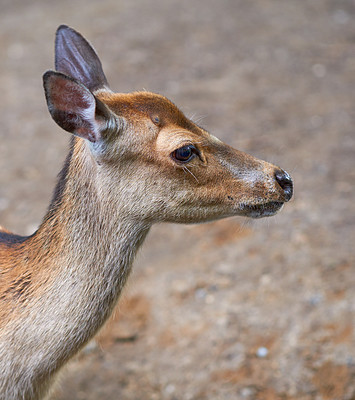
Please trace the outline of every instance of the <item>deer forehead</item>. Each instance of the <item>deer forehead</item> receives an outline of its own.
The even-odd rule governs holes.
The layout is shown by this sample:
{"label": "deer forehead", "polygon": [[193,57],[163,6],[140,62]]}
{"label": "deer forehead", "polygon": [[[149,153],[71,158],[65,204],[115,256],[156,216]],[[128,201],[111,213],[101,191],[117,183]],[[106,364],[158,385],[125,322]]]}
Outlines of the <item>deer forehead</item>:
{"label": "deer forehead", "polygon": [[97,97],[102,101],[113,111],[118,115],[132,122],[138,122],[148,118],[158,126],[162,126],[173,123],[187,127],[190,123],[184,115],[172,102],[165,97],[161,95],[149,92],[135,92],[126,94],[105,92],[97,92]]}
{"label": "deer forehead", "polygon": [[165,97],[158,94],[147,92],[138,92],[125,94],[105,92],[100,92],[97,95],[109,108],[119,116],[123,117],[133,125],[146,127],[148,122],[152,128],[142,130],[146,139],[147,133],[156,142],[157,150],[170,152],[180,147],[190,144],[196,145],[199,144],[204,148],[210,143],[216,142],[221,143],[218,139],[214,137],[195,124],[185,116],[181,110]]}

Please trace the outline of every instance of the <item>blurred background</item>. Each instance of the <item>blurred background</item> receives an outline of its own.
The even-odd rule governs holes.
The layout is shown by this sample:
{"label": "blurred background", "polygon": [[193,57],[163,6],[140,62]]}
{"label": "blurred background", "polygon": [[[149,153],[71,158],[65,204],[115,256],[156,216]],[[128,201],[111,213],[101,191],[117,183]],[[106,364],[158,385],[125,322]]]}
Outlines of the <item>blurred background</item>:
{"label": "blurred background", "polygon": [[355,204],[354,199],[355,165],[355,3],[351,0],[253,0],[138,0],[62,1],[46,0],[0,0],[0,224],[17,233],[30,235],[39,225],[48,205],[56,178],[66,154],[69,135],[57,127],[50,117],[45,104],[41,75],[54,64],[54,34],[58,25],[65,23],[80,31],[96,47],[113,90],[125,92],[144,89],[164,94],[201,125],[232,146],[279,165],[290,172],[295,182],[295,198],[275,217],[254,222],[237,218],[196,226],[160,225],[154,227],[137,259],[134,270],[114,317],[96,340],[90,343],[67,367],[53,396],[55,400],[101,399],[152,400],[254,399],[261,400],[350,400],[355,398],[354,247]]}

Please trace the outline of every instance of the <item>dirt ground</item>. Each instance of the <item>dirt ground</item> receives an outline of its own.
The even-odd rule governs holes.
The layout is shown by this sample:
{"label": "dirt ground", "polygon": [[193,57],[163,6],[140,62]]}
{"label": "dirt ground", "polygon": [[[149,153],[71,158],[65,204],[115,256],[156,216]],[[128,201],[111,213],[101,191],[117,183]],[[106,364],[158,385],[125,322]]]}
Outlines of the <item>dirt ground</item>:
{"label": "dirt ground", "polygon": [[53,395],[53,400],[206,400],[320,400],[355,400],[355,256],[355,209],[354,194],[355,172],[355,3],[351,0],[253,0],[154,0],[46,1],[0,0],[0,223],[19,234],[31,234],[39,224],[48,204],[57,173],[65,156],[69,135],[61,131],[50,118],[45,103],[41,80],[42,72],[53,67],[54,32],[59,24],[66,23],[83,33],[97,49],[112,88],[123,92],[144,89],[164,94],[212,133],[235,147],[282,166],[292,174],[295,182],[295,197],[278,216],[264,220],[252,221],[237,218],[196,226],[161,225],[154,227],[136,261],[134,270],[113,320],[67,367]]}

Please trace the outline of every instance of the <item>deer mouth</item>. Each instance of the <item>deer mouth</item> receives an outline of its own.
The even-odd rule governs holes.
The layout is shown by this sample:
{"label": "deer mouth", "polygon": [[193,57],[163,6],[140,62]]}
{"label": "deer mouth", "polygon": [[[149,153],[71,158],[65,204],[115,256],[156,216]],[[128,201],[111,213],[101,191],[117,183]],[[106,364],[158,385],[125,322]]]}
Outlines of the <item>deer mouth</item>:
{"label": "deer mouth", "polygon": [[259,218],[271,216],[275,215],[282,207],[284,203],[283,202],[271,201],[273,202],[270,202],[259,204],[252,205],[248,204],[240,204],[239,208],[244,216],[252,218]]}

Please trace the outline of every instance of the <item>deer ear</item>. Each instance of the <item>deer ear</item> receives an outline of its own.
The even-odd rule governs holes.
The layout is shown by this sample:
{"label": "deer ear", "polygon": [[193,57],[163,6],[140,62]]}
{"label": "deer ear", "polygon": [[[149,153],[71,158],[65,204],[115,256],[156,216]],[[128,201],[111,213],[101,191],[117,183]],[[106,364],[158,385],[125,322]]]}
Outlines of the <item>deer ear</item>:
{"label": "deer ear", "polygon": [[52,71],[48,71],[43,75],[43,80],[46,98],[49,111],[55,122],[62,128],[67,131],[94,143],[101,140],[102,134],[108,127],[112,127],[112,123],[113,115],[103,103],[99,100],[81,83],[61,73]]}
{"label": "deer ear", "polygon": [[109,86],[102,68],[102,65],[94,49],[80,33],[65,25],[60,25],[56,32],[55,51],[55,67],[56,71],[61,72],[77,80],[87,87],[91,91],[93,92],[99,89],[108,88]]}

